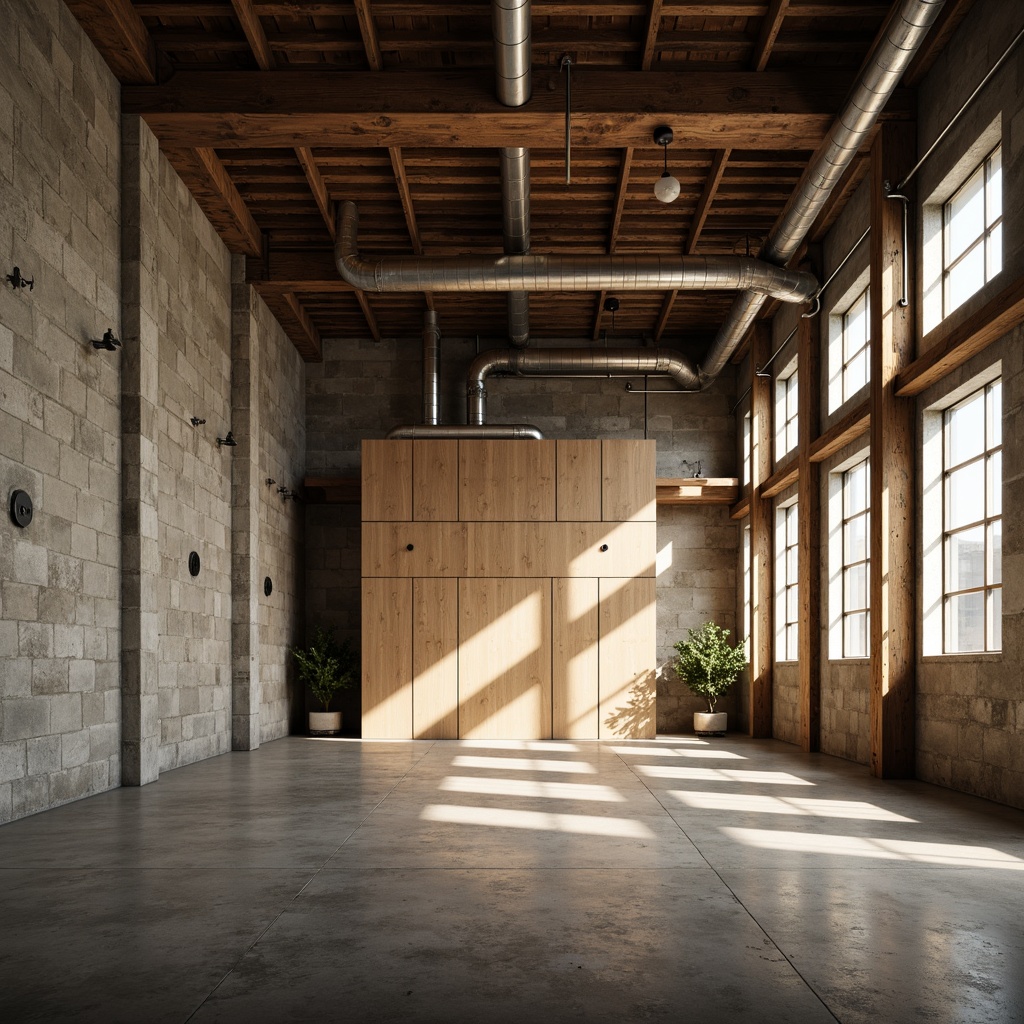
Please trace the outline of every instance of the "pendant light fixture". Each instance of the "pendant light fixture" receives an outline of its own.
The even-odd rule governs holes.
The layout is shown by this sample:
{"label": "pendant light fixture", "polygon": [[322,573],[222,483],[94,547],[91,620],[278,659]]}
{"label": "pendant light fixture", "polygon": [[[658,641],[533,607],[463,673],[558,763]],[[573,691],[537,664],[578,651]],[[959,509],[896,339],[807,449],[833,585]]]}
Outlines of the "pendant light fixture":
{"label": "pendant light fixture", "polygon": [[667,126],[660,126],[655,129],[653,136],[655,143],[663,147],[664,153],[664,170],[662,175],[656,182],[654,186],[654,194],[659,201],[667,204],[673,202],[678,196],[680,192],[680,183],[675,177],[671,175],[667,167],[667,148],[672,142],[674,137],[672,129]]}

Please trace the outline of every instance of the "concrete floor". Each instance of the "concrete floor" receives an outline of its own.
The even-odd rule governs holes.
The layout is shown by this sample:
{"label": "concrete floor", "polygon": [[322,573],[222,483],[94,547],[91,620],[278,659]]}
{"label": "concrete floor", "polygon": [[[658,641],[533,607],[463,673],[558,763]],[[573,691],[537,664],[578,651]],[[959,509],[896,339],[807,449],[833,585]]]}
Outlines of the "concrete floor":
{"label": "concrete floor", "polygon": [[567,1021],[932,1022],[1024,1022],[1024,814],[920,783],[877,783],[859,766],[776,743],[731,736],[706,742],[683,736],[633,743],[369,743],[291,738],[175,770],[147,788],[117,790],[0,828],[0,1021],[138,1022],[555,1022]]}

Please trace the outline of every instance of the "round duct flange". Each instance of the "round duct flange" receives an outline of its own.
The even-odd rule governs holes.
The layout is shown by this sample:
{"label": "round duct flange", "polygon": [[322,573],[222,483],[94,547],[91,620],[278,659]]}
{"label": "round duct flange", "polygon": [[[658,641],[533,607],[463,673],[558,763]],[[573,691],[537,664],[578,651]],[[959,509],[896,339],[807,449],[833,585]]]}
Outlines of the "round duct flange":
{"label": "round duct flange", "polygon": [[201,567],[200,555],[195,551],[191,551],[188,557],[188,568],[189,572],[192,577],[198,577]]}

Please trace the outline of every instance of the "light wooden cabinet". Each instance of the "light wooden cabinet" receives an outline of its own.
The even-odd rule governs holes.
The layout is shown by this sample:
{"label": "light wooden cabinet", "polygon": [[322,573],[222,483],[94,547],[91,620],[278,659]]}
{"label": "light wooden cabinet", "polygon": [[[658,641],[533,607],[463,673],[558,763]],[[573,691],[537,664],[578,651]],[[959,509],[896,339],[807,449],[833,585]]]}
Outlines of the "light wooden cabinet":
{"label": "light wooden cabinet", "polygon": [[418,441],[364,442],[363,560],[363,736],[382,738],[588,738],[653,736],[655,726],[655,556],[656,550],[654,441]]}

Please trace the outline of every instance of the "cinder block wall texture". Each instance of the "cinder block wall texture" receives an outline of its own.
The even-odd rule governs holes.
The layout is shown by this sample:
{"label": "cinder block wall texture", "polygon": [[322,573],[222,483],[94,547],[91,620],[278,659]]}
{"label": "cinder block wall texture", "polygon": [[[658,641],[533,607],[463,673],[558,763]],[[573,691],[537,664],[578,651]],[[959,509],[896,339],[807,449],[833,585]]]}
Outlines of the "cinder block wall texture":
{"label": "cinder block wall texture", "polygon": [[[380,437],[397,424],[421,422],[421,338],[413,337],[378,342],[350,339],[325,340],[324,362],[307,367],[307,462],[310,474],[329,475],[358,473],[361,439]],[[661,506],[658,511],[659,574],[658,579],[658,728],[664,732],[692,731],[692,712],[703,708],[672,672],[673,643],[710,618],[734,631],[738,529],[725,507],[695,508]],[[495,423],[528,422],[538,426],[548,438],[644,437],[644,395],[626,393],[624,379],[503,379],[488,380],[488,420]],[[708,392],[690,395],[679,394],[671,383],[652,376],[646,386],[671,392],[648,396],[647,435],[658,443],[658,476],[673,477],[696,475],[698,462],[704,476],[735,476],[735,376],[731,366]],[[359,511],[351,506],[311,506],[308,511],[307,558],[307,622],[310,627],[324,623],[359,642]],[[476,351],[475,342],[445,337],[442,314],[442,405],[444,422],[465,422],[465,373]],[[497,347],[502,343],[495,339],[481,347]],[[645,386],[640,377],[632,382],[635,389]]]}
{"label": "cinder block wall texture", "polygon": [[[1,5],[0,59],[0,280],[16,265],[35,282],[32,291],[0,286],[0,482],[5,510],[0,536],[0,822],[108,788],[119,782],[120,520],[118,475],[120,460],[119,355],[95,351],[88,342],[112,327],[119,335],[119,86],[62,3]],[[35,504],[35,516],[27,529],[15,528],[5,512],[12,490],[27,490]]]}
{"label": "cinder block wall texture", "polygon": [[[152,781],[161,771],[230,749],[232,743],[233,469],[234,449],[218,448],[215,440],[233,427],[231,258],[142,124],[121,122],[119,85],[62,2],[0,4],[0,264],[35,279],[32,291],[0,286],[0,486],[5,507],[14,489],[26,489],[36,503],[34,521],[22,531],[5,516],[0,532],[0,823],[119,785]],[[264,739],[284,734],[295,702],[286,648],[300,633],[302,512],[257,499],[252,529],[259,566],[275,577],[274,595],[258,612],[263,657],[252,685]],[[243,291],[256,308],[255,346],[262,355],[260,465],[293,487],[304,472],[304,366],[261,300]],[[89,342],[110,328],[125,344],[118,352],[96,351]],[[193,579],[186,565],[192,549],[201,556],[201,573]]]}

